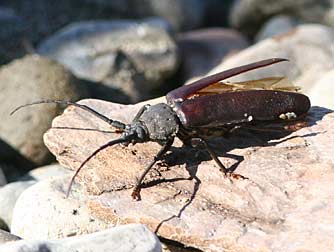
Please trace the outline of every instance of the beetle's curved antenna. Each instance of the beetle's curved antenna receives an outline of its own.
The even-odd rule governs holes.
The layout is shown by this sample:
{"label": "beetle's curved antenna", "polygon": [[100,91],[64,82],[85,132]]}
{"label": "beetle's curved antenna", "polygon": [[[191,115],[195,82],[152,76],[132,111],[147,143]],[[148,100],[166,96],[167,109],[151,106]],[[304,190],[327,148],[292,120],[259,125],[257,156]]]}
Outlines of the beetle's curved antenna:
{"label": "beetle's curved antenna", "polygon": [[96,154],[110,146],[120,143],[127,142],[132,139],[133,139],[135,135],[134,134],[132,135],[126,135],[108,142],[97,149],[84,160],[74,174],[71,179],[66,193],[66,198],[68,198],[73,184],[76,177],[81,170],[87,162],[93,158]]}
{"label": "beetle's curved antenna", "polygon": [[93,114],[102,120],[106,122],[112,126],[118,129],[123,131],[124,130],[126,125],[123,123],[109,118],[100,113],[86,105],[81,104],[73,102],[68,101],[56,100],[40,100],[42,101],[38,101],[22,105],[14,109],[10,114],[11,115],[12,115],[19,110],[25,107],[40,104],[51,103],[56,104],[65,105],[69,106],[70,105],[80,108]]}

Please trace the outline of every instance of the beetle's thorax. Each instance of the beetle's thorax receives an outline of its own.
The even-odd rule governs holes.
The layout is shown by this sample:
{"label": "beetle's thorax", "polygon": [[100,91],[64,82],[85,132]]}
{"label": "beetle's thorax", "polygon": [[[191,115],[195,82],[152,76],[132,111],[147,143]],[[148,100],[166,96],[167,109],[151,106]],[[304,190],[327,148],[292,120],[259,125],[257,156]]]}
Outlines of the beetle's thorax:
{"label": "beetle's thorax", "polygon": [[141,124],[141,125],[145,130],[147,135],[148,141],[154,141],[163,144],[172,138],[174,138],[179,129],[179,125],[180,123],[175,112],[168,105],[163,103],[158,103],[160,104],[153,105],[147,108],[143,113],[138,119],[137,123]]}

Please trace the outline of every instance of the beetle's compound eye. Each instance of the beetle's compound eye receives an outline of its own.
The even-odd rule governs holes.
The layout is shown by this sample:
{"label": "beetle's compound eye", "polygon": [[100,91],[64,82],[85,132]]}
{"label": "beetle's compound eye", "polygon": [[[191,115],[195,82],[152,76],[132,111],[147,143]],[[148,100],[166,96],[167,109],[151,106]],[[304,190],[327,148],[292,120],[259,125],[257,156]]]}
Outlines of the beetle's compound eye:
{"label": "beetle's compound eye", "polygon": [[278,117],[283,120],[289,120],[296,119],[297,117],[297,115],[293,112],[287,112],[283,114],[278,115],[280,116]]}

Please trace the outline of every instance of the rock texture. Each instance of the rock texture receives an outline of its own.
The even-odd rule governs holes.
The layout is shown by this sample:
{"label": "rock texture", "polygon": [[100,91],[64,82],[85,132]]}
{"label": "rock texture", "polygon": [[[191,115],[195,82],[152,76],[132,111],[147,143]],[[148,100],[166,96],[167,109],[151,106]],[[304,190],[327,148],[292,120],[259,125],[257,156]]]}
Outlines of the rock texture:
{"label": "rock texture", "polygon": [[[0,222],[8,229],[11,225],[13,212],[16,202],[19,197],[25,190],[39,181],[41,181],[50,178],[66,176],[70,172],[65,169],[58,164],[54,164],[35,169],[31,171],[24,176],[19,179],[18,181],[10,183],[0,188]],[[33,198],[29,200],[35,205],[36,201]]]}
{"label": "rock texture", "polygon": [[[132,184],[159,148],[155,143],[138,144],[134,146],[114,146],[100,153],[90,161],[78,176],[76,185],[70,197],[71,201],[83,197],[93,216],[111,225],[138,222],[144,223],[160,236],[179,243],[206,251],[297,251],[306,250],[329,251],[332,247],[332,238],[334,234],[333,207],[334,151],[332,144],[334,140],[333,112],[323,108],[313,107],[306,119],[309,126],[290,134],[280,135],[265,133],[240,132],[228,139],[224,138],[214,139],[211,144],[227,167],[237,167],[236,172],[248,177],[248,180],[230,180],[225,178],[204,151],[182,147],[178,140],[163,161],[158,163],[147,178],[145,187],[142,191],[142,201],[133,201],[130,196]],[[61,164],[72,169],[77,168],[82,161],[98,147],[116,136],[112,134],[91,131],[50,129],[44,136],[45,143],[56,156]],[[68,108],[64,114],[53,121],[53,127],[92,128],[103,130],[110,130],[109,126],[87,113],[75,108]],[[96,100],[84,100],[83,103],[114,119],[129,122],[142,104],[131,106],[124,106]],[[161,98],[150,103],[161,102]]]}
{"label": "rock texture", "polygon": [[49,241],[45,240],[21,241],[10,243],[0,246],[0,252],[44,252],[46,251],[51,252],[75,252],[80,251],[84,252],[105,251],[130,252],[161,252],[161,246],[159,241],[156,236],[143,225],[135,224],[130,225],[125,225],[88,235],[57,240]]}
{"label": "rock texture", "polygon": [[[294,29],[275,37],[261,41],[235,55],[231,56],[209,73],[214,73],[234,67],[266,58],[279,57],[289,59],[289,63],[282,63],[240,75],[232,80],[248,80],[271,76],[287,76],[293,83],[302,88],[302,92],[306,94],[310,97],[312,105],[323,106],[330,108],[330,104],[332,104],[333,98],[332,94],[328,88],[328,84],[324,85],[318,83],[327,73],[333,70],[334,64],[334,30],[328,26],[313,24],[301,25]],[[319,99],[319,93],[321,93],[321,99]]]}
{"label": "rock texture", "polygon": [[79,22],[65,27],[39,45],[38,52],[41,54],[56,60],[69,68],[78,77],[88,80],[95,81],[120,90],[129,96],[133,102],[138,102],[138,100],[143,100],[143,96],[153,89],[158,88],[162,81],[173,73],[177,68],[178,57],[176,45],[168,33],[158,25],[154,25],[154,22],[138,22],[130,20],[95,20],[91,21]]}
{"label": "rock texture", "polygon": [[[2,101],[0,109],[0,115],[2,119],[0,126],[0,138],[7,144],[26,159],[36,165],[42,165],[50,162],[50,154],[43,144],[42,135],[50,126],[52,119],[60,112],[59,108],[53,105],[45,106],[39,106],[21,111],[10,117],[10,112],[18,106],[38,100],[47,99],[76,100],[80,98],[84,90],[78,88],[78,83],[75,77],[62,66],[53,61],[37,55],[30,55],[14,61],[7,65],[1,67],[0,72],[0,100]],[[0,144],[0,160],[6,160],[12,163],[18,154],[7,149],[10,147]],[[26,163],[21,166],[28,166]]]}

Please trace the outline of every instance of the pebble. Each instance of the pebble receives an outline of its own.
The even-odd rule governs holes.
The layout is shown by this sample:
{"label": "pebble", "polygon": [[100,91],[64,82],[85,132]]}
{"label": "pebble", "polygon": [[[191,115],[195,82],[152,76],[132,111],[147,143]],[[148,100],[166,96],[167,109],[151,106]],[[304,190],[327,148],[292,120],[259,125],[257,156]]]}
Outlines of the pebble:
{"label": "pebble", "polygon": [[129,252],[161,252],[161,245],[157,237],[143,225],[139,224],[131,224],[127,225],[119,226],[91,234],[79,236],[56,240],[24,240],[0,245],[0,252],[19,252],[23,251],[28,252],[75,252],[79,251],[83,252],[106,251]]}

